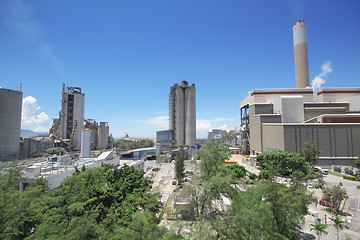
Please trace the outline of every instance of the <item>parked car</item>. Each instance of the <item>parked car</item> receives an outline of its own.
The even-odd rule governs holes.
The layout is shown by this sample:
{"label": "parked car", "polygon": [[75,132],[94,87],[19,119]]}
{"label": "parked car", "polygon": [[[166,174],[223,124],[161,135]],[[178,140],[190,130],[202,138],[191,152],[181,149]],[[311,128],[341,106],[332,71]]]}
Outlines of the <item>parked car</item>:
{"label": "parked car", "polygon": [[330,207],[332,206],[331,202],[327,201],[321,199],[320,201],[319,199],[319,204],[323,206]]}
{"label": "parked car", "polygon": [[160,167],[155,167],[151,170],[154,171],[159,171],[160,169]]}
{"label": "parked car", "polygon": [[176,185],[177,181],[178,180],[174,179],[172,181],[172,185]]}

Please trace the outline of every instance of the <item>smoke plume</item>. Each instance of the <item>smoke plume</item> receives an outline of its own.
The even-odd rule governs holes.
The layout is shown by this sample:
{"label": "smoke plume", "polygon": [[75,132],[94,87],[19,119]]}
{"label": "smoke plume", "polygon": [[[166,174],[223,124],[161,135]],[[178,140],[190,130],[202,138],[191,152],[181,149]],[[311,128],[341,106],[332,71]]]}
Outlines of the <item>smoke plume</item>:
{"label": "smoke plume", "polygon": [[322,65],[321,70],[322,70],[320,74],[315,77],[312,81],[312,86],[310,86],[314,89],[318,89],[322,87],[320,86],[326,82],[326,79],[325,79],[329,73],[331,73],[333,70],[331,66],[331,62],[329,60]]}

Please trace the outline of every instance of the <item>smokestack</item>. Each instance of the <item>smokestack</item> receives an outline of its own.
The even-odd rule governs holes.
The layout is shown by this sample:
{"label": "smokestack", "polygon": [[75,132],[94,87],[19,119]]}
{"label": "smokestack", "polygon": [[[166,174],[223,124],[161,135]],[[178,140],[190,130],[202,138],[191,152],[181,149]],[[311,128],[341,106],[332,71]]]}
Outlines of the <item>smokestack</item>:
{"label": "smokestack", "polygon": [[305,88],[309,86],[309,81],[308,58],[307,41],[306,34],[306,27],[304,19],[303,21],[298,21],[294,24],[293,29],[294,54],[295,70],[296,89],[297,88]]}

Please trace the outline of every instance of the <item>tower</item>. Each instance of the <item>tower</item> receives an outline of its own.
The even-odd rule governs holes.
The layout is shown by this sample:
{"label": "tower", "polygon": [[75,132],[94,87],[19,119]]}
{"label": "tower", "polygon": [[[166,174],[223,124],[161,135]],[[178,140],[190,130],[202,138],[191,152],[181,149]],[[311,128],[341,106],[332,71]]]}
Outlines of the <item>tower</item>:
{"label": "tower", "polygon": [[7,160],[13,157],[18,157],[19,153],[20,141],[21,117],[22,109],[22,103],[23,93],[19,91],[12,90],[0,88],[0,151],[0,156],[3,160]]}
{"label": "tower", "polygon": [[81,92],[81,88],[77,87],[67,87],[65,92],[65,84],[63,84],[62,99],[62,106],[60,114],[60,138],[65,139],[70,139],[74,144],[75,149],[80,149],[81,143],[81,133],[83,129],[84,115],[84,101],[85,95]]}
{"label": "tower", "polygon": [[303,21],[298,21],[294,24],[293,29],[294,56],[295,68],[295,72],[296,88],[305,88],[309,86],[309,80],[308,57],[307,42],[306,31],[306,27],[304,19]]}
{"label": "tower", "polygon": [[181,85],[175,84],[171,87],[169,96],[170,100],[169,107],[169,128],[173,133],[172,138],[173,145],[184,145],[191,146],[195,145],[196,139],[196,91],[194,82],[190,87],[187,81],[182,81]]}

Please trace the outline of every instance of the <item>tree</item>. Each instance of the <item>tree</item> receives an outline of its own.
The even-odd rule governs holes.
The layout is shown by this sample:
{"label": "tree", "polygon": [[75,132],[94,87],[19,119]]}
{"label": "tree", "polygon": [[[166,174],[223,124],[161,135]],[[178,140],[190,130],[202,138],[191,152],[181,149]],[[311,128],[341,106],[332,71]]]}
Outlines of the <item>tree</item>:
{"label": "tree", "polygon": [[305,161],[310,163],[314,166],[316,164],[318,157],[320,153],[318,146],[318,142],[306,142],[305,144],[305,148],[299,150],[298,152],[300,155],[301,156],[305,158]]}
{"label": "tree", "polygon": [[175,175],[178,180],[178,182],[182,182],[183,178],[184,170],[185,170],[184,165],[185,167],[184,163],[186,156],[186,152],[185,152],[183,147],[181,146],[175,157]]}
{"label": "tree", "polygon": [[359,169],[360,167],[360,156],[357,157],[359,158],[355,159],[355,164]]}
{"label": "tree", "polygon": [[67,152],[64,148],[60,147],[55,147],[53,148],[49,148],[45,150],[45,154],[49,156],[51,156],[55,154],[58,155],[65,155]]}
{"label": "tree", "polygon": [[343,230],[344,226],[343,223],[346,221],[341,220],[340,216],[338,215],[336,215],[333,217],[329,219],[333,222],[333,226],[336,228],[337,232],[337,239],[339,240],[339,229],[342,230]]}
{"label": "tree", "polygon": [[234,179],[244,178],[246,176],[247,172],[247,171],[244,166],[243,166],[236,164],[234,165],[232,165],[227,167],[230,171],[231,172],[232,172],[234,177],[236,178]]}
{"label": "tree", "polygon": [[331,187],[327,187],[322,190],[323,194],[323,199],[332,203],[335,208],[336,211],[335,212],[337,213],[340,207],[340,205],[343,200],[348,198],[345,188],[342,188],[342,184],[341,182],[337,185],[335,185]]}
{"label": "tree", "polygon": [[200,159],[201,160],[200,165],[201,174],[201,178],[205,180],[215,175],[218,171],[218,169],[223,167],[222,164],[225,160],[228,160],[230,156],[230,152],[229,147],[228,145],[222,142],[212,141],[206,141],[202,146],[198,152],[198,159]]}
{"label": "tree", "polygon": [[[131,225],[138,226],[142,225],[141,233],[149,234],[149,238],[144,237],[143,239],[152,239],[156,232],[160,234],[164,231],[157,227],[158,220],[155,214],[159,211],[158,200],[159,194],[150,194],[150,180],[143,178],[143,173],[129,166],[124,166],[120,169],[106,164],[100,167],[87,169],[65,179],[58,188],[47,191],[46,185],[40,182],[35,183],[26,188],[24,192],[13,193],[12,199],[16,199],[12,205],[8,205],[8,211],[6,219],[2,217],[1,221],[7,220],[1,226],[0,238],[8,239],[14,237],[22,239],[27,237],[31,239],[59,239],[59,235],[63,239],[113,239],[120,232],[133,232],[136,236],[137,229],[128,229]],[[139,216],[135,214],[144,211],[145,215]],[[144,225],[148,223],[152,226]]]}
{"label": "tree", "polygon": [[317,232],[318,238],[320,240],[321,233],[322,234],[328,234],[328,231],[327,233],[326,229],[328,226],[324,224],[321,224],[316,221],[315,220],[314,224],[311,224],[312,228],[311,227],[310,231],[315,230]]}
{"label": "tree", "polygon": [[261,170],[268,170],[271,175],[278,175],[288,177],[295,171],[300,171],[307,175],[312,172],[312,166],[310,162],[306,161],[305,157],[300,155],[299,153],[293,153],[278,151],[268,151],[270,152],[265,152],[257,156],[257,161],[259,166]]}

